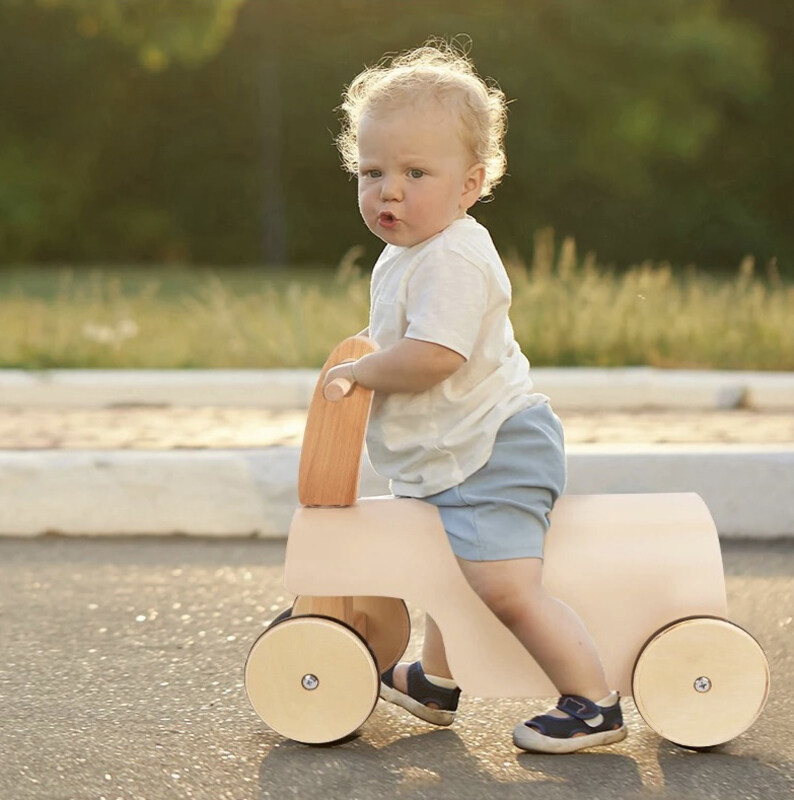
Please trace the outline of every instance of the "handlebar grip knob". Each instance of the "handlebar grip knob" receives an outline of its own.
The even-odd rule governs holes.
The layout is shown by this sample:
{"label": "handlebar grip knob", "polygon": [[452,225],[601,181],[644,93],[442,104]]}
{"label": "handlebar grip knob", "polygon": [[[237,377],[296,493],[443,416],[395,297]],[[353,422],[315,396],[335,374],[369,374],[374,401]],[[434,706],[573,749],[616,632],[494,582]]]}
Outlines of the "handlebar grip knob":
{"label": "handlebar grip knob", "polygon": [[326,400],[333,402],[338,402],[348,395],[352,390],[354,386],[354,382],[345,378],[337,378],[332,381],[324,388],[323,393]]}

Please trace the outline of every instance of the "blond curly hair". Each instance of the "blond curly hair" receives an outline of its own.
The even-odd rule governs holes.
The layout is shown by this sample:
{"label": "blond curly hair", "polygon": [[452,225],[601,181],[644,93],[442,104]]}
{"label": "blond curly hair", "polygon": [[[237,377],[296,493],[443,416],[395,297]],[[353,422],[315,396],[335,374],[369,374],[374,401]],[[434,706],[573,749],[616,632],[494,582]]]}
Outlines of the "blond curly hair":
{"label": "blond curly hair", "polygon": [[480,77],[466,51],[457,44],[434,39],[420,47],[397,55],[387,56],[375,66],[367,68],[354,79],[343,94],[342,113],[342,130],[336,141],[345,169],[354,174],[358,173],[358,147],[357,136],[359,121],[364,114],[434,99],[456,113],[459,118],[461,138],[476,160],[485,166],[485,177],[481,197],[489,195],[506,172],[504,141],[507,124],[507,102],[504,94],[496,84]]}

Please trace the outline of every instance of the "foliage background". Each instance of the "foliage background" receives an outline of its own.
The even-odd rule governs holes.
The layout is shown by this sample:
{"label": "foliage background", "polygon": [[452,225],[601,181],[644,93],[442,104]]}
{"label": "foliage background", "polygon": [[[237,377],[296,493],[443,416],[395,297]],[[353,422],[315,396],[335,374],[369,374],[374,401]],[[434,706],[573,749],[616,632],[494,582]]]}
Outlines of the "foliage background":
{"label": "foliage background", "polygon": [[482,74],[495,77],[513,102],[508,139],[509,174],[491,202],[474,211],[491,229],[500,249],[531,257],[533,232],[548,226],[575,238],[581,250],[598,252],[599,262],[624,266],[647,259],[734,271],[744,256],[752,253],[762,265],[776,258],[783,276],[794,275],[794,229],[791,210],[794,114],[794,17],[790,4],[774,0],[448,0],[401,0],[400,4],[358,0],[4,0],[0,12],[0,265],[43,263],[335,265],[352,244],[364,243],[368,259],[379,249],[358,219],[354,185],[341,170],[333,144],[341,86],[384,53],[420,44],[430,35],[472,37],[472,54]]}

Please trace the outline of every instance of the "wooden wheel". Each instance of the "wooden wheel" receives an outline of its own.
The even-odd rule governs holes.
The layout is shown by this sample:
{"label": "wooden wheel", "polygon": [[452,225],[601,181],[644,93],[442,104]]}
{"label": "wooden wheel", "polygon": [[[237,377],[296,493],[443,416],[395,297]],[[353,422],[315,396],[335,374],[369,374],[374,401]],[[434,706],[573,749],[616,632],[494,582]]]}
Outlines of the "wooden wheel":
{"label": "wooden wheel", "polygon": [[765,654],[755,639],[740,627],[723,619],[707,617],[692,617],[674,622],[654,634],[644,646],[635,663],[632,681],[634,699],[638,710],[648,725],[663,737],[678,745],[695,749],[706,748],[725,743],[748,729],[763,710],[769,691],[769,669]]}
{"label": "wooden wheel", "polygon": [[[381,674],[395,665],[406,650],[410,638],[411,628],[410,616],[404,601],[398,598],[375,596],[356,596],[352,598],[353,607],[353,626],[365,639],[376,658],[379,670]],[[294,615],[310,612],[310,598],[306,596],[298,596],[293,605]]]}
{"label": "wooden wheel", "polygon": [[281,610],[275,618],[269,623],[267,627],[269,628],[290,617],[293,613],[293,606],[289,606]]}
{"label": "wooden wheel", "polygon": [[292,616],[268,628],[253,645],[246,662],[245,681],[248,697],[256,713],[274,730],[285,737],[308,744],[329,743],[345,737],[362,725],[374,709],[378,696],[380,678],[374,657],[359,634],[338,620],[314,616]]}

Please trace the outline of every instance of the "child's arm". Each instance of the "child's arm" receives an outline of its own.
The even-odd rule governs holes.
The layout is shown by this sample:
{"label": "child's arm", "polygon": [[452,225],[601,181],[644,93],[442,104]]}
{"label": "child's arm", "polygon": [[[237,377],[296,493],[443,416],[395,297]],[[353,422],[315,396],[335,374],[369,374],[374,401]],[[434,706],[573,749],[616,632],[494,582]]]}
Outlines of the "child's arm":
{"label": "child's arm", "polygon": [[345,378],[380,393],[417,393],[427,390],[449,377],[466,362],[464,357],[458,353],[441,345],[415,339],[404,338],[387,348],[365,356],[352,363],[345,363],[332,368],[326,374],[325,385],[337,378]]}

